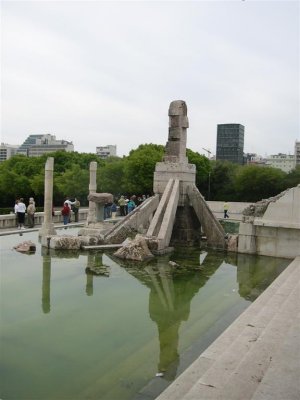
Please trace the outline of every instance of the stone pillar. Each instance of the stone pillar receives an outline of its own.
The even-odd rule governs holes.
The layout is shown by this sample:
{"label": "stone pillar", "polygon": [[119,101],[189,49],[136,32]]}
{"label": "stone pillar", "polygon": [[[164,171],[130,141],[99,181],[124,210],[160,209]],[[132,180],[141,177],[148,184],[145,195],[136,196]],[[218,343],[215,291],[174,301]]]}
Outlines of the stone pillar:
{"label": "stone pillar", "polygon": [[44,221],[39,231],[39,236],[57,235],[52,221],[53,199],[53,181],[54,161],[54,157],[49,157],[46,162],[45,166],[44,201]]}
{"label": "stone pillar", "polygon": [[[97,169],[97,162],[94,161],[90,163],[90,177],[89,190],[89,194],[94,193],[96,193],[97,187],[96,177]],[[96,203],[92,201],[89,200],[89,207],[87,221],[87,225],[98,222],[97,221],[97,214]]]}

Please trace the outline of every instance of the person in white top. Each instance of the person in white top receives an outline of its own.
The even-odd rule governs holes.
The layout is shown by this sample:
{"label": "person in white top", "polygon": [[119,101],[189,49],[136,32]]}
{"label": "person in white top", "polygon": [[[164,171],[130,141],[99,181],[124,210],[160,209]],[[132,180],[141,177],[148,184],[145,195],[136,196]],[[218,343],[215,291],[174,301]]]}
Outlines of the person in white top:
{"label": "person in white top", "polygon": [[18,229],[25,229],[24,225],[25,221],[25,218],[26,206],[24,203],[24,199],[22,198],[21,197],[16,207],[15,208],[17,213],[18,225]]}

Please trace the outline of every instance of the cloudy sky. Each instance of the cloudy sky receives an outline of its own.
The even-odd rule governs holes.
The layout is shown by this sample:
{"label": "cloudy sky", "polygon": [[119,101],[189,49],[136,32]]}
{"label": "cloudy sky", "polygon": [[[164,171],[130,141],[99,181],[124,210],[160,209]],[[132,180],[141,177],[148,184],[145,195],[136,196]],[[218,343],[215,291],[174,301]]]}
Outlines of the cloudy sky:
{"label": "cloudy sky", "polygon": [[168,136],[168,110],[171,100],[186,100],[190,126],[188,130],[187,147],[202,154],[207,154],[202,148],[208,149],[215,155],[217,123],[239,123],[245,126],[245,151],[261,154],[293,153],[295,140],[299,137],[299,1],[214,0],[196,1],[8,1],[1,0],[1,78],[2,82],[1,103],[1,143],[22,144],[29,134],[52,133],[56,138],[72,141],[77,152],[96,152],[96,146],[112,144],[117,145],[117,154],[121,156],[144,143],[166,144]]}

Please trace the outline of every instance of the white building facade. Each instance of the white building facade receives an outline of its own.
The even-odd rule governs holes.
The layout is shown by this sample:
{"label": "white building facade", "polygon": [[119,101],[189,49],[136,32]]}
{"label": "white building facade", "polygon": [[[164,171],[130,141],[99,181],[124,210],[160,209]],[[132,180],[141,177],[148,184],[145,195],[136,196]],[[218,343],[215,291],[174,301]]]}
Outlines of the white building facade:
{"label": "white building facade", "polygon": [[29,135],[22,145],[18,148],[17,153],[25,155],[31,157],[35,157],[40,156],[44,154],[51,153],[57,151],[63,151],[72,152],[74,151],[74,147],[73,143],[65,140],[57,140],[55,135],[48,134],[42,135]]}
{"label": "white building facade", "polygon": [[1,142],[0,149],[0,162],[7,160],[17,153],[17,149],[19,148],[19,145],[13,145],[2,143]]}
{"label": "white building facade", "polygon": [[266,158],[266,166],[270,166],[276,168],[278,168],[287,173],[291,171],[291,170],[295,168],[295,156],[293,155],[289,155],[281,153],[279,153],[275,155],[271,155]]}
{"label": "white building facade", "polygon": [[96,147],[96,153],[100,158],[105,159],[111,156],[117,156],[117,146],[115,145],[105,145],[107,146],[102,146]]}

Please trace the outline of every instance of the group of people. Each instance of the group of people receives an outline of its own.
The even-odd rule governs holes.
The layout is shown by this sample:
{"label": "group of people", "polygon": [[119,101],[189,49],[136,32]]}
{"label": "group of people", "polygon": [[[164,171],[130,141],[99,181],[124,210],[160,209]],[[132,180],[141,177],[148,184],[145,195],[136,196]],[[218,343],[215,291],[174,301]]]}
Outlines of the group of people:
{"label": "group of people", "polygon": [[115,200],[111,203],[106,203],[104,206],[104,219],[111,218],[115,219],[117,212],[119,206],[120,216],[125,216],[131,212],[147,198],[146,195],[139,196],[133,195],[129,197],[122,195],[121,194],[120,198]]}
{"label": "group of people", "polygon": [[135,209],[135,208],[147,199],[146,195],[143,195],[138,197],[135,195],[133,195],[129,198],[122,195],[118,201],[118,203],[120,210],[120,214],[121,216],[125,216]]}
{"label": "group of people", "polygon": [[80,202],[76,197],[72,202],[69,198],[65,198],[67,199],[64,202],[63,207],[61,211],[61,213],[63,217],[63,224],[66,225],[71,222],[71,216],[73,210],[75,222],[78,222],[78,215],[80,206]]}
{"label": "group of people", "polygon": [[23,198],[20,198],[16,199],[14,208],[14,212],[16,216],[17,224],[17,228],[22,230],[25,229],[25,216],[27,212],[28,227],[33,229],[34,225],[34,215],[36,210],[34,198],[30,196],[28,205],[27,208]]}

